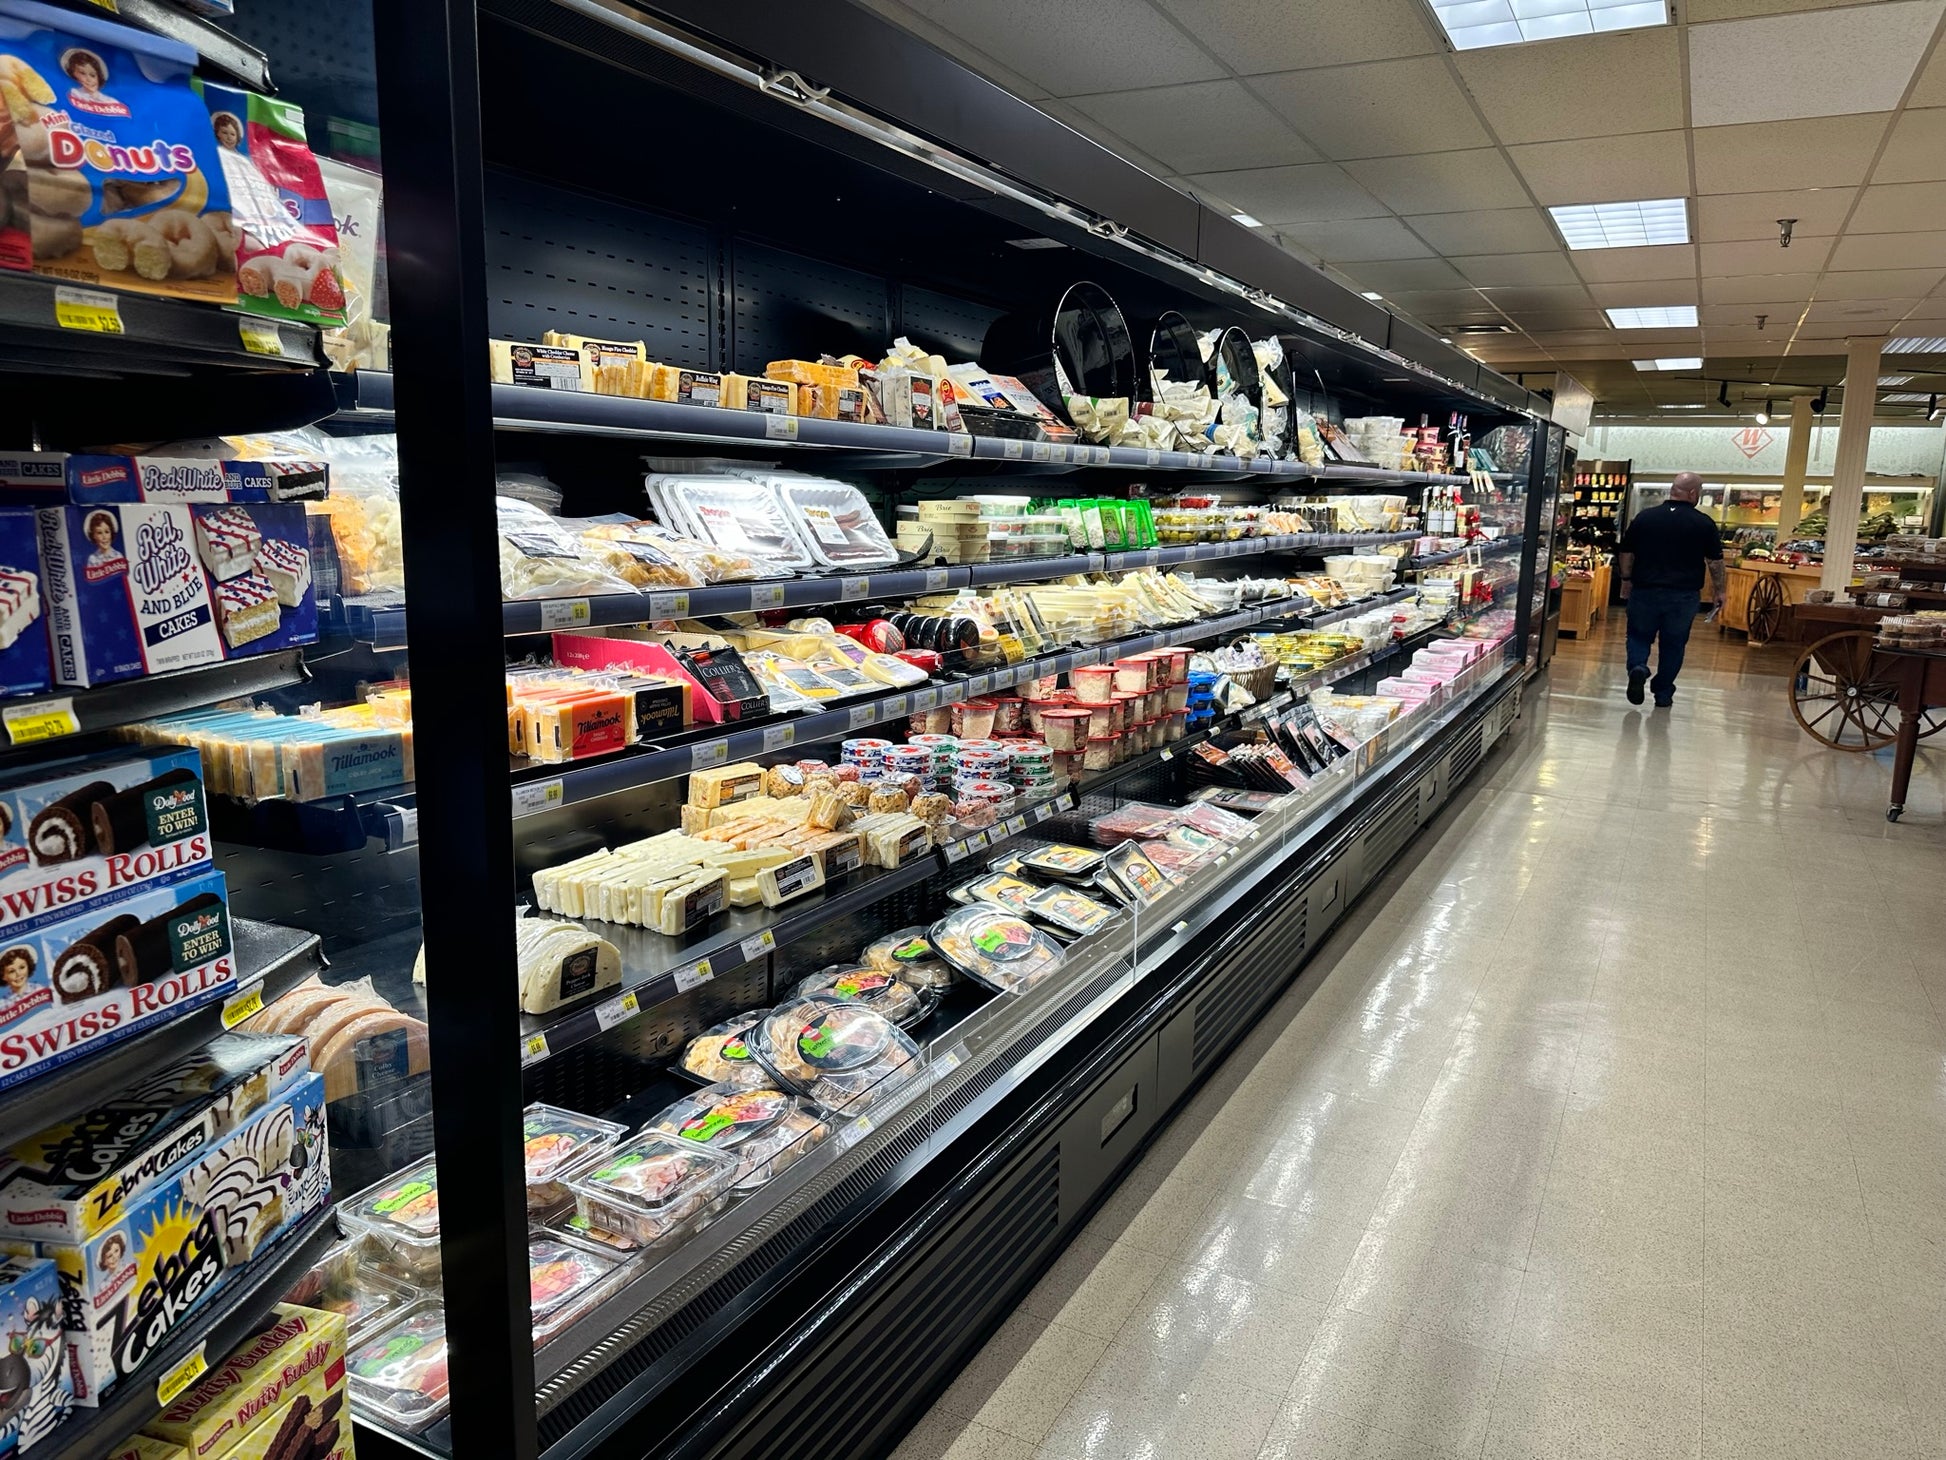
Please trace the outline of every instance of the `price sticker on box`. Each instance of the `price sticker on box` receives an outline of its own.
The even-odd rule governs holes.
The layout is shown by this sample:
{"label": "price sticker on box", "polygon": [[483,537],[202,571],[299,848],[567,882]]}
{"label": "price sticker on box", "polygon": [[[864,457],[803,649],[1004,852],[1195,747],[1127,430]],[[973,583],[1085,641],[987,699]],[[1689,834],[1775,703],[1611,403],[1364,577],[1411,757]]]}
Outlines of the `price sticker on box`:
{"label": "price sticker on box", "polygon": [[799,418],[793,415],[765,413],[765,438],[772,440],[797,441],[799,437]]}
{"label": "price sticker on box", "polygon": [[944,591],[950,584],[950,574],[948,569],[926,569],[925,576],[925,592],[929,594]]}
{"label": "price sticker on box", "polygon": [[857,601],[867,598],[870,592],[870,578],[865,576],[844,579],[840,586],[840,601],[847,602]]}
{"label": "price sticker on box", "polygon": [[545,1034],[537,1033],[528,1037],[523,1041],[521,1053],[521,1066],[525,1068],[546,1059],[551,1051]]}
{"label": "price sticker on box", "polygon": [[973,454],[973,436],[965,433],[951,433],[948,439],[948,454],[953,457],[970,458]]}
{"label": "price sticker on box", "polygon": [[231,996],[222,1006],[221,1017],[222,1028],[231,1030],[263,1010],[264,1002],[262,986],[260,982],[249,990]]}
{"label": "price sticker on box", "polygon": [[199,1344],[190,1354],[159,1376],[156,1385],[156,1393],[159,1404],[165,1408],[173,1404],[178,1397],[208,1370],[203,1344]]}
{"label": "price sticker on box", "polygon": [[773,951],[776,945],[774,934],[769,930],[765,930],[741,941],[740,950],[744,962],[751,962]]}
{"label": "price sticker on box", "polygon": [[765,728],[763,732],[763,749],[766,754],[793,746],[795,742],[795,727],[787,724]]}
{"label": "price sticker on box", "polygon": [[518,818],[560,808],[565,802],[564,784],[560,778],[549,781],[516,785],[512,789],[512,815]]}
{"label": "price sticker on box", "polygon": [[728,741],[718,740],[693,746],[691,750],[691,771],[724,765],[728,762]]}
{"label": "price sticker on box", "polygon": [[753,610],[782,608],[785,604],[785,587],[781,584],[754,586],[751,591],[751,605]]}
{"label": "price sticker on box", "polygon": [[59,285],[55,290],[54,308],[55,322],[60,328],[77,331],[120,335],[126,332],[119,311],[119,302],[114,294]]}
{"label": "price sticker on box", "polygon": [[711,960],[704,958],[676,971],[672,977],[678,992],[687,992],[711,980],[714,975]]}
{"label": "price sticker on box", "polygon": [[544,601],[541,606],[541,621],[544,631],[570,630],[588,627],[592,622],[591,606],[587,598]]}
{"label": "price sticker on box", "polygon": [[77,734],[81,728],[71,697],[30,702],[0,708],[0,720],[4,725],[10,742],[15,745],[25,745]]}
{"label": "price sticker on box", "polygon": [[595,1011],[596,1021],[601,1030],[605,1032],[635,1017],[641,1012],[637,994],[632,990],[598,1005]]}
{"label": "price sticker on box", "polygon": [[689,594],[685,592],[650,593],[650,618],[655,619],[687,617],[689,610]]}
{"label": "price sticker on box", "polygon": [[877,722],[877,705],[867,704],[850,708],[848,715],[848,726],[850,730],[855,731],[871,726]]}

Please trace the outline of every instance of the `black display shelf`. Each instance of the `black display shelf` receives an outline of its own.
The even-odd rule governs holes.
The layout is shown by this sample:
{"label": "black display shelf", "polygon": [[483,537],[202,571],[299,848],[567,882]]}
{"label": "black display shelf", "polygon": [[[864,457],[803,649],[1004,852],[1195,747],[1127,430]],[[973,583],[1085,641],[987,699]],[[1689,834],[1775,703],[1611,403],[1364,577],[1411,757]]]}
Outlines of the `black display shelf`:
{"label": "black display shelf", "polygon": [[[64,745],[130,723],[188,711],[229,699],[249,696],[304,683],[310,678],[302,650],[294,648],[217,664],[121,681],[91,689],[59,691],[52,695],[6,702],[0,709],[7,728],[6,742],[0,745],[0,764],[47,752],[61,753]],[[63,708],[71,709],[77,728],[65,734],[34,738],[44,715],[58,715]],[[28,737],[14,742],[15,734]]]}
{"label": "black display shelf", "polygon": [[242,918],[231,919],[239,974],[235,988],[226,998],[159,1025],[0,1094],[0,1150],[88,1108],[107,1091],[129,1088],[158,1070],[199,1049],[254,1011],[253,992],[266,1004],[325,967],[319,938],[315,934]]}
{"label": "black display shelf", "polygon": [[167,1408],[158,1395],[158,1383],[200,1354],[211,1369],[262,1327],[274,1306],[337,1237],[333,1208],[329,1204],[305,1217],[244,1268],[232,1273],[221,1290],[166,1341],[136,1373],[128,1377],[94,1409],[77,1409],[69,1421],[51,1434],[40,1452],[49,1460],[96,1460]]}
{"label": "black display shelf", "polygon": [[[315,370],[323,365],[319,331],[312,326],[242,315],[207,303],[74,285],[37,275],[0,272],[0,341],[6,342],[9,368],[28,372],[174,374],[188,367],[226,367],[247,370]],[[83,296],[99,296],[113,302],[114,329],[64,327],[56,304]],[[85,309],[77,312],[62,306],[69,319],[109,322],[101,313]]]}
{"label": "black display shelf", "polygon": [[274,92],[266,56],[209,20],[192,15],[165,0],[115,0],[109,7],[116,19],[188,45],[199,53],[198,71],[264,93]]}

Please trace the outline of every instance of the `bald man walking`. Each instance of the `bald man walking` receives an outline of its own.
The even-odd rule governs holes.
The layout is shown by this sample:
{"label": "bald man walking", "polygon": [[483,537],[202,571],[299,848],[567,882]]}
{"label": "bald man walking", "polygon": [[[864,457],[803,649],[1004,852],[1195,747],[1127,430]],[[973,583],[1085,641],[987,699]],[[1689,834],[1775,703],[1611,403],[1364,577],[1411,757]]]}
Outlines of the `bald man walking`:
{"label": "bald man walking", "polygon": [[[1642,705],[1647,681],[1658,709],[1672,706],[1675,682],[1681,668],[1707,568],[1718,612],[1725,604],[1727,575],[1718,525],[1696,507],[1703,483],[1697,473],[1685,472],[1674,477],[1667,502],[1638,514],[1625,533],[1618,550],[1622,597],[1627,607],[1627,700]],[[1655,677],[1650,681],[1649,653],[1659,639]]]}

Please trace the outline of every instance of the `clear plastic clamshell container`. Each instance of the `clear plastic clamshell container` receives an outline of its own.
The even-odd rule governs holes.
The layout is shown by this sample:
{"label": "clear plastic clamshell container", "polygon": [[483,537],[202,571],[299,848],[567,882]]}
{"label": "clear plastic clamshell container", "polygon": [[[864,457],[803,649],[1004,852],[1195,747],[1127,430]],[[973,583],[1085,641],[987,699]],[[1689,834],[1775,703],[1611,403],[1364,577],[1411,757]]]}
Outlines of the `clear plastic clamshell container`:
{"label": "clear plastic clamshell container", "polygon": [[1023,993],[1061,968],[1065,956],[1053,940],[1017,914],[995,907],[982,905],[961,908],[949,913],[929,929],[928,938],[945,958],[973,979],[1004,993]]}
{"label": "clear plastic clamshell container", "polygon": [[910,1028],[922,1022],[937,1004],[940,992],[939,988],[910,985],[898,974],[881,969],[848,964],[830,966],[800,981],[796,989],[798,995],[822,994],[866,1005],[901,1027]]}
{"label": "clear plastic clamshell container", "polygon": [[528,1247],[530,1275],[530,1300],[534,1343],[540,1345],[558,1334],[600,1302],[622,1265],[618,1257],[541,1232],[530,1236]]}
{"label": "clear plastic clamshell container", "polygon": [[817,566],[786,510],[768,485],[744,478],[726,477],[666,477],[652,479],[652,497],[658,492],[668,509],[678,514],[686,531],[725,552],[739,553],[791,570],[809,570]]}
{"label": "clear plastic clamshell container", "polygon": [[824,994],[808,994],[782,1003],[752,1031],[752,1049],[782,1083],[835,1114],[852,1115],[879,1104],[924,1074],[924,1062],[918,1046],[888,1018],[867,1005]]}
{"label": "clear plastic clamshell container", "polygon": [[770,1086],[746,1089],[716,1084],[668,1106],[652,1121],[655,1129],[727,1154],[736,1160],[735,1190],[752,1191],[781,1173],[825,1140],[830,1128],[804,1101]]}
{"label": "clear plastic clamshell container", "polygon": [[523,1133],[528,1216],[542,1218],[566,1206],[572,1197],[561,1177],[568,1168],[615,1145],[626,1132],[628,1127],[539,1103],[529,1106],[523,1114]]}
{"label": "clear plastic clamshell container", "polygon": [[339,1208],[339,1225],[351,1235],[368,1234],[385,1261],[415,1279],[435,1278],[440,1271],[438,1177],[434,1160],[429,1157],[347,1199]]}
{"label": "clear plastic clamshell container", "polygon": [[449,1407],[447,1342],[443,1304],[425,1302],[412,1306],[396,1322],[352,1349],[346,1360],[347,1380],[360,1412],[384,1425],[412,1434],[423,1430],[443,1416]]}
{"label": "clear plastic clamshell container", "polygon": [[835,481],[790,473],[773,473],[754,478],[773,488],[781,502],[793,512],[805,547],[821,566],[852,570],[889,566],[897,561],[897,552],[863,494],[857,488]]}
{"label": "clear plastic clamshell container", "polygon": [[1024,869],[1043,876],[1078,883],[1089,881],[1102,863],[1102,856],[1097,850],[1057,843],[1038,848],[1021,856],[1021,864]]}
{"label": "clear plastic clamshell container", "polygon": [[690,1039],[676,1067],[681,1073],[704,1084],[726,1083],[743,1088],[753,1088],[767,1084],[770,1077],[754,1059],[744,1038],[750,1028],[769,1011],[760,1009],[739,1014]]}
{"label": "clear plastic clamshell container", "polygon": [[1099,902],[1073,889],[1064,886],[1047,888],[1030,900],[1029,909],[1034,916],[1072,934],[1085,935],[1095,932],[1113,922],[1120,915],[1117,909]]}
{"label": "clear plastic clamshell container", "polygon": [[355,1341],[381,1324],[389,1322],[420,1294],[404,1282],[386,1275],[373,1259],[373,1238],[362,1232],[335,1244],[285,1293],[283,1301],[337,1313],[345,1319],[349,1336]]}
{"label": "clear plastic clamshell container", "polygon": [[889,933],[867,945],[860,953],[861,961],[868,966],[895,973],[906,983],[916,988],[942,990],[951,985],[957,978],[955,970],[941,958],[929,940],[925,926],[916,925]]}
{"label": "clear plastic clamshell container", "polygon": [[578,1214],[590,1226],[639,1247],[666,1240],[698,1227],[724,1205],[740,1167],[735,1155],[655,1128],[642,1132],[577,1173],[571,1182]]}

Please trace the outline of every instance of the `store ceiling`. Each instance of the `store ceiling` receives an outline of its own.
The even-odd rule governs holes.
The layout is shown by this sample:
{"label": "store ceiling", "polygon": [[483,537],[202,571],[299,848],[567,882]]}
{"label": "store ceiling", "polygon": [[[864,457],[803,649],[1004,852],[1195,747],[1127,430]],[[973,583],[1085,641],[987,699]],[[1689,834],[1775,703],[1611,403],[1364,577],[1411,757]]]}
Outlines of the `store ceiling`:
{"label": "store ceiling", "polygon": [[[1694,420],[1709,413],[1662,408],[1715,403],[1723,379],[1739,407],[1842,380],[1848,335],[1946,337],[1946,0],[1824,5],[1815,0],[1675,0],[1675,25],[1454,53],[1423,0],[861,0],[1052,114],[1222,211],[1253,216],[1286,248],[1540,389],[1558,368],[1576,376],[1598,396],[1601,415]],[[1548,205],[1686,197],[1690,244],[1568,251],[1547,212]],[[1694,328],[1615,330],[1606,308],[1687,304],[1699,309]],[[1946,354],[1886,356],[1880,373],[1914,376],[1897,393],[1946,392]],[[1633,358],[1703,356],[1702,371],[1636,372]],[[1925,417],[1928,403],[1880,400],[1882,418]],[[1779,247],[1779,218],[1796,219],[1790,247]]]}

